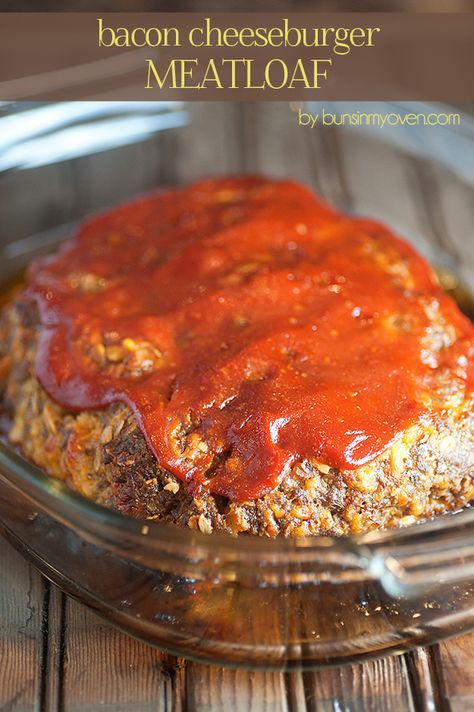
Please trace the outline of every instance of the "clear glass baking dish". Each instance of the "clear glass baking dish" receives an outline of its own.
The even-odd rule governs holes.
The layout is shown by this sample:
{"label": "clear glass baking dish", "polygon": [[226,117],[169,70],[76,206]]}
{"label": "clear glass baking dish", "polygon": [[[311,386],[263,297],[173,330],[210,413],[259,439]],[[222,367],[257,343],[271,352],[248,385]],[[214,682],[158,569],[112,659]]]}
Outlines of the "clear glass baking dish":
{"label": "clear glass baking dish", "polygon": [[[474,511],[470,508],[420,525],[350,537],[277,540],[210,535],[132,519],[89,502],[32,465],[0,441],[0,527],[3,534],[54,583],[136,637],[171,652],[209,662],[257,668],[285,669],[350,662],[372,656],[399,652],[474,628]],[[450,288],[456,287],[458,274],[468,283],[474,274],[472,239],[465,237],[473,214],[473,127],[467,115],[459,128],[428,132],[361,132],[341,127],[305,133],[295,123],[295,108],[286,104],[86,104],[4,106],[0,122],[0,278],[5,292],[32,256],[53,248],[77,220],[100,207],[116,203],[140,192],[212,173],[254,171],[291,176],[310,184],[342,208],[368,213],[385,220],[415,242],[441,269]],[[449,237],[443,247],[438,231],[444,229]],[[413,108],[396,105],[399,112]]]}

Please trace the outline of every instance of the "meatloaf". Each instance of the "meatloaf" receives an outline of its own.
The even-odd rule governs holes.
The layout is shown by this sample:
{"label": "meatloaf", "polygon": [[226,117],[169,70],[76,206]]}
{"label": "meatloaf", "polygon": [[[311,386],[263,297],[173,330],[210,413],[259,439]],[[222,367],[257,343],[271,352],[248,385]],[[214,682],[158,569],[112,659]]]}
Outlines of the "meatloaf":
{"label": "meatloaf", "polygon": [[24,283],[2,310],[0,325],[0,372],[3,409],[8,421],[7,438],[33,462],[90,499],[134,517],[159,520],[204,532],[274,536],[340,535],[406,525],[463,507],[474,497],[473,327],[439,286],[433,272],[412,247],[375,221],[345,216],[320,201],[310,190],[293,182],[243,177],[203,180],[180,189],[151,195],[93,218],[78,229],[57,254],[31,264]]}

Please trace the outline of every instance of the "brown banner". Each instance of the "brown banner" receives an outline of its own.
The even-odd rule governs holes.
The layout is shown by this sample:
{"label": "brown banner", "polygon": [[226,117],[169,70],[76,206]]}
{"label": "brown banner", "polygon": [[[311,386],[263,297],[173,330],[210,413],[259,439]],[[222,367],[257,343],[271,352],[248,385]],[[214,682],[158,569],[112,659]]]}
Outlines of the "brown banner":
{"label": "brown banner", "polygon": [[474,64],[474,13],[126,13],[0,13],[0,100],[58,100],[81,99],[140,100],[290,100],[294,99],[343,100],[420,100],[465,101],[474,99],[472,72]]}

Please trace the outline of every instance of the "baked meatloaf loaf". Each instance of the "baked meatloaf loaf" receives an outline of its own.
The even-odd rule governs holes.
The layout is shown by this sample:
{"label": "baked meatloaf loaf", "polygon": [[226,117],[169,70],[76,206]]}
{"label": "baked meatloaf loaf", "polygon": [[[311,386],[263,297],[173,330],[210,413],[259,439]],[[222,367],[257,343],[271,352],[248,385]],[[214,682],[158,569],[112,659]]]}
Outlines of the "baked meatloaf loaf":
{"label": "baked meatloaf loaf", "polygon": [[4,309],[0,320],[2,397],[9,424],[8,438],[33,462],[93,500],[136,517],[161,520],[194,529],[275,536],[336,535],[404,525],[464,506],[474,496],[473,326],[440,287],[428,264],[406,243],[376,221],[342,215],[320,201],[310,190],[293,182],[246,177],[203,180],[182,189],[155,194],[97,216],[82,226],[57,254],[31,264],[24,285]]}

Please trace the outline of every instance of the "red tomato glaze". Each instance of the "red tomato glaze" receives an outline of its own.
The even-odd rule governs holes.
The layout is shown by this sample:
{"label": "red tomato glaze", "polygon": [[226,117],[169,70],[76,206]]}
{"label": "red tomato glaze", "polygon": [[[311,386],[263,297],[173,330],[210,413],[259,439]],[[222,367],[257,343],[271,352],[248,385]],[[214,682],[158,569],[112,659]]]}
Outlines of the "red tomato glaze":
{"label": "red tomato glaze", "polygon": [[[427,263],[408,245],[376,222],[344,216],[319,201],[308,189],[293,182],[244,177],[200,181],[184,189],[153,195],[93,218],[55,256],[36,262],[30,270],[28,290],[38,304],[42,326],[36,362],[37,376],[50,397],[70,411],[101,408],[119,400],[131,406],[160,466],[188,482],[192,491],[208,490],[238,500],[260,497],[277,486],[294,462],[310,456],[331,466],[352,469],[371,461],[426,410],[423,395],[434,368],[458,369],[472,357],[473,329],[451,300],[441,292]],[[434,360],[423,357],[423,342],[430,325],[425,306],[430,305],[452,324],[458,337],[455,347],[441,349]]]}

